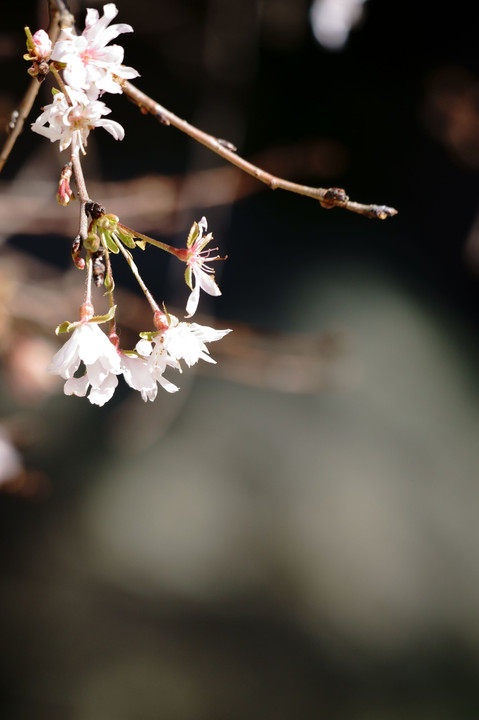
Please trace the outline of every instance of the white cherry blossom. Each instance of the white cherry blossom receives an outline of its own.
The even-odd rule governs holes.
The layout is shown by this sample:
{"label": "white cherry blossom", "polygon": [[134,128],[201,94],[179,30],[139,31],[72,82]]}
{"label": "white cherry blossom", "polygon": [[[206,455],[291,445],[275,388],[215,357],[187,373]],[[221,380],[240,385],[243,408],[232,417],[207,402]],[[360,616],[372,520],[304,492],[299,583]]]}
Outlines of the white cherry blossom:
{"label": "white cherry blossom", "polygon": [[80,397],[85,397],[90,387],[88,398],[91,404],[102,406],[111,399],[118,384],[118,379],[116,374],[109,373],[97,387],[92,386],[87,372],[83,376],[70,378],[66,381],[63,392],[67,395],[74,395]]}
{"label": "white cherry blossom", "polygon": [[[198,233],[196,238],[193,238],[187,247],[186,254],[186,261],[187,267],[185,273],[185,281],[192,291],[188,299],[186,307],[187,317],[192,317],[196,311],[199,301],[200,289],[212,296],[220,296],[221,292],[215,281],[213,268],[207,265],[207,261],[212,261],[220,259],[220,256],[211,257],[212,249],[204,250],[205,247],[212,238],[212,233],[205,234],[207,230],[207,221],[204,216],[197,224]],[[192,274],[194,278],[193,284]]]}
{"label": "white cherry blossom", "polygon": [[207,362],[216,363],[216,361],[210,356],[209,351],[205,343],[207,343],[219,340],[231,331],[230,329],[220,330],[216,330],[207,326],[203,326],[196,323],[180,322],[169,327],[163,334],[163,343],[169,355],[178,361],[184,360],[189,367],[196,363],[201,359]]}
{"label": "white cherry blossom", "polygon": [[[76,327],[69,339],[55,355],[47,368],[48,372],[59,375],[66,380],[64,391],[67,395],[74,394],[84,398],[90,388],[89,400],[93,404],[102,405],[111,398],[118,383],[117,375],[122,372],[120,358],[116,349],[96,323],[85,322]],[[85,367],[85,373],[79,377],[74,377],[82,362]]]}
{"label": "white cherry blossom", "polygon": [[43,108],[43,112],[31,126],[33,131],[48,138],[52,142],[59,141],[61,152],[71,145],[73,154],[84,153],[87,140],[90,130],[96,127],[102,127],[106,130],[117,140],[122,140],[124,136],[124,129],[118,122],[101,117],[112,112],[103,102],[96,100],[89,100],[85,93],[66,86],[68,97],[62,92],[54,93],[53,102]]}
{"label": "white cherry blossom", "polygon": [[153,376],[148,363],[146,359],[138,355],[132,355],[121,352],[120,357],[121,368],[125,380],[130,387],[140,392],[142,399],[146,402],[149,400],[154,401],[157,395],[158,388],[156,379]]}
{"label": "white cherry blossom", "polygon": [[231,331],[230,329],[218,330],[195,323],[179,322],[176,316],[168,314],[168,327],[156,335],[151,341],[142,340],[136,345],[137,352],[147,357],[151,369],[155,372],[160,372],[161,376],[168,365],[181,371],[180,361],[184,360],[189,367],[197,363],[200,359],[212,363],[216,362],[210,355],[206,343],[219,340]]}
{"label": "white cherry blossom", "polygon": [[75,89],[85,91],[91,99],[96,99],[102,92],[118,93],[122,92],[121,84],[114,79],[131,79],[136,77],[140,74],[133,68],[122,65],[124,54],[124,49],[118,45],[107,46],[109,42],[120,34],[134,31],[130,25],[122,23],[109,26],[110,22],[117,16],[118,10],[112,2],[104,6],[102,18],[97,10],[90,8],[87,12],[84,31],[81,36],[75,35],[73,30],[69,28],[63,30],[52,52],[52,59],[66,64],[63,74],[66,82]]}
{"label": "white cherry blossom", "polygon": [[151,341],[141,340],[137,343],[136,348],[137,352],[146,359],[147,368],[154,382],[160,384],[166,391],[171,393],[179,390],[179,388],[164,377],[164,373],[168,367],[180,369],[179,363],[174,358],[170,357],[163,344],[161,335],[159,334]]}

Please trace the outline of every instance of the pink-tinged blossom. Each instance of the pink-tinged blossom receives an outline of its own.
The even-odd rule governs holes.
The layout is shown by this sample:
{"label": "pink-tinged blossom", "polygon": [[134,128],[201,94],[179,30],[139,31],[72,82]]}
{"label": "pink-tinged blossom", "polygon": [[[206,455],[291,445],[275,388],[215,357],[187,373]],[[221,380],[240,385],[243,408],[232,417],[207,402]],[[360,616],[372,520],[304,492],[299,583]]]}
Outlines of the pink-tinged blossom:
{"label": "pink-tinged blossom", "polygon": [[71,145],[73,154],[84,153],[87,140],[90,130],[96,127],[102,127],[106,130],[117,140],[122,140],[124,136],[124,129],[118,122],[101,117],[112,112],[103,102],[95,100],[90,101],[85,93],[73,89],[67,86],[66,90],[68,97],[62,92],[54,93],[53,102],[43,108],[43,112],[31,126],[33,131],[48,138],[52,142],[59,141],[61,152]]}
{"label": "pink-tinged blossom", "polygon": [[[192,317],[196,311],[199,301],[200,289],[212,296],[220,296],[221,292],[214,279],[214,270],[206,263],[220,259],[220,256],[211,257],[212,249],[205,250],[204,248],[212,238],[212,233],[205,234],[207,230],[207,220],[203,216],[198,223],[193,226],[185,253],[185,259],[187,266],[185,273],[185,281],[192,291],[188,299],[186,309],[187,313],[187,317]],[[195,225],[197,232],[195,233]]]}
{"label": "pink-tinged blossom", "polygon": [[117,93],[122,93],[121,84],[114,79],[124,80],[134,78],[140,75],[134,68],[123,66],[124,49],[118,45],[107,46],[109,42],[120,34],[134,31],[130,25],[122,23],[109,26],[110,22],[117,16],[118,10],[112,2],[104,6],[101,19],[97,9],[87,9],[85,28],[81,36],[75,35],[72,29],[68,28],[63,30],[59,39],[53,48],[52,60],[66,64],[63,74],[66,82],[75,89],[85,91],[91,99],[96,99],[102,92]]}
{"label": "pink-tinged blossom", "polygon": [[[92,404],[102,405],[111,398],[118,383],[117,375],[122,372],[120,358],[116,349],[96,323],[85,322],[76,327],[69,339],[55,355],[47,369],[50,373],[59,375],[66,380],[64,391],[67,395],[74,394],[83,398],[90,390],[88,398]],[[82,376],[74,377],[82,362],[86,370]]]}

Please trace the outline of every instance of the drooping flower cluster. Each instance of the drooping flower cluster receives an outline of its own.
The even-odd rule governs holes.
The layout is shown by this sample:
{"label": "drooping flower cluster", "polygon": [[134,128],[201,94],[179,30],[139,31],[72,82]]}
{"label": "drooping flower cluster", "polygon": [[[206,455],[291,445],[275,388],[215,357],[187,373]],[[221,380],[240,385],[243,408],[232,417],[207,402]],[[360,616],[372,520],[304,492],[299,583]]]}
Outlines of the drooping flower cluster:
{"label": "drooping flower cluster", "polygon": [[159,314],[156,321],[161,330],[153,333],[144,333],[145,337],[138,342],[134,351],[119,350],[117,336],[108,337],[99,327],[98,322],[105,318],[93,318],[91,306],[83,313],[84,317],[80,322],[70,325],[75,328],[70,338],[55,355],[47,370],[65,379],[64,391],[66,395],[88,396],[90,403],[101,406],[111,399],[118,384],[118,377],[122,375],[129,386],[140,393],[144,401],[155,401],[159,385],[168,392],[177,392],[179,388],[163,376],[168,367],[181,371],[182,360],[190,367],[201,359],[211,363],[216,363],[210,355],[206,343],[221,340],[231,329],[218,330],[195,323],[180,322],[174,315]]}
{"label": "drooping flower cluster", "polygon": [[[185,280],[190,292],[186,307],[186,319],[192,318],[197,309],[201,290],[212,296],[221,295],[210,263],[221,258],[205,246],[213,239],[204,217],[191,228],[185,248],[178,249],[137,232],[121,224],[117,216],[106,212],[100,204],[89,199],[81,167],[80,153],[85,154],[89,132],[96,127],[103,127],[117,140],[123,140],[124,130],[120,124],[106,117],[111,112],[102,99],[105,93],[122,93],[122,82],[138,75],[137,70],[123,65],[123,47],[108,44],[120,34],[133,31],[127,24],[110,24],[118,12],[114,3],[104,5],[102,17],[96,9],[87,10],[84,32],[78,37],[72,29],[64,29],[53,49],[47,34],[41,30],[32,35],[26,28],[28,53],[25,57],[33,63],[29,73],[41,80],[51,71],[59,86],[53,90],[53,101],[47,105],[32,126],[32,130],[59,144],[60,152],[69,148],[71,157],[62,169],[57,196],[59,204],[68,205],[73,195],[69,180],[73,177],[80,202],[80,230],[72,245],[72,259],[78,269],[87,271],[85,298],[81,308],[79,321],[61,323],[56,334],[68,332],[72,335],[53,358],[47,370],[64,378],[64,394],[87,397],[92,404],[102,406],[113,396],[121,375],[129,386],[140,393],[144,402],[156,399],[159,385],[170,394],[180,389],[165,376],[166,371],[182,371],[182,361],[189,367],[201,360],[214,363],[206,345],[224,337],[230,330],[218,330],[192,322],[181,322],[173,315],[161,310],[146,286],[133,259],[132,251],[149,243],[173,255],[186,265]],[[140,333],[140,339],[133,350],[121,350],[116,326],[116,307],[113,297],[115,288],[111,259],[111,255],[123,255],[153,310],[154,330]],[[92,300],[93,285],[104,287],[110,310],[104,315],[95,315]],[[100,324],[109,322],[108,335],[100,328]]]}
{"label": "drooping flower cluster", "polygon": [[72,154],[84,153],[89,133],[94,127],[104,127],[117,141],[124,138],[124,130],[120,124],[103,117],[112,111],[98,98],[105,93],[122,93],[121,81],[139,76],[133,68],[122,65],[124,53],[122,46],[107,44],[120,34],[133,31],[132,26],[122,23],[109,26],[110,22],[116,17],[118,10],[112,2],[104,6],[102,18],[96,9],[88,9],[83,33],[78,37],[71,28],[63,29],[59,39],[51,50],[43,30],[32,35],[29,59],[41,55],[43,61],[48,60],[43,53],[48,53],[52,69],[60,68],[64,71],[60,91],[54,91],[53,102],[45,106],[42,113],[32,125],[32,130],[48,138],[53,142],[59,141],[61,150],[71,147]]}

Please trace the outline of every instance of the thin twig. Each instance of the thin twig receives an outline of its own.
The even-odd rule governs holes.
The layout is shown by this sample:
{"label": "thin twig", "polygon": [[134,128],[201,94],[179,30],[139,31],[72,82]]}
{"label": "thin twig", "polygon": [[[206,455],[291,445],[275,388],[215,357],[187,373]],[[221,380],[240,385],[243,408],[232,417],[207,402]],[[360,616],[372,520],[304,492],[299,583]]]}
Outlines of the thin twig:
{"label": "thin twig", "polygon": [[197,128],[165,108],[141,91],[128,81],[123,81],[122,86],[124,92],[140,109],[153,115],[164,125],[172,125],[222,157],[240,169],[264,183],[274,190],[278,188],[317,199],[323,208],[341,207],[356,213],[377,219],[384,219],[397,215],[397,210],[388,206],[371,204],[367,205],[351,201],[344,190],[340,188],[315,188],[290,181],[273,175],[249,162],[237,154],[230,143],[215,137]]}
{"label": "thin twig", "polygon": [[[8,134],[4,144],[0,153],[0,172],[1,172],[17,140],[23,129],[24,124],[29,115],[39,90],[41,84],[37,78],[33,77],[24,96],[17,109],[13,111],[10,122],[8,126]],[[49,0],[50,20],[48,33],[53,45],[59,35],[61,27],[71,27],[74,23],[74,18],[63,0]]]}
{"label": "thin twig", "polygon": [[88,231],[88,216],[86,210],[86,205],[90,201],[84,177],[80,159],[78,153],[72,152],[71,158],[73,174],[80,204],[79,235],[82,241],[87,237]]}

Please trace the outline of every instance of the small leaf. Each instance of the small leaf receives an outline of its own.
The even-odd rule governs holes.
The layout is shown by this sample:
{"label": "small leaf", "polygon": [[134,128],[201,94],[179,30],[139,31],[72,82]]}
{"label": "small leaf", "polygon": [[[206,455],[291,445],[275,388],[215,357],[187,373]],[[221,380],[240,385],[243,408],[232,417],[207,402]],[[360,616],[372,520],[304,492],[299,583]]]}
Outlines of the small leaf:
{"label": "small leaf", "polygon": [[136,240],[135,242],[137,247],[144,251],[146,247],[146,241],[144,240]]}

